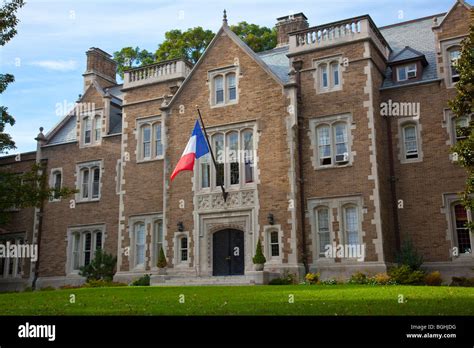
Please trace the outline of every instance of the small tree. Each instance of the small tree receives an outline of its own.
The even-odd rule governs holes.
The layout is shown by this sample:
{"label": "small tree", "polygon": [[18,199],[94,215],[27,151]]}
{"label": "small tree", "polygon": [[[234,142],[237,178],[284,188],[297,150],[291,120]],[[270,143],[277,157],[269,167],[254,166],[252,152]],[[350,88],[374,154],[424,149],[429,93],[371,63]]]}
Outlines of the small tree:
{"label": "small tree", "polygon": [[253,258],[253,263],[256,264],[264,264],[266,261],[266,259],[263,253],[260,239],[259,239],[257,244],[255,256]]}
{"label": "small tree", "polygon": [[159,258],[158,257],[157,267],[160,268],[166,268],[167,266],[167,261],[165,256],[164,251],[162,247],[160,247]]}
{"label": "small tree", "polygon": [[396,260],[399,265],[404,265],[409,266],[413,271],[418,270],[421,266],[423,262],[423,257],[418,253],[411,240],[408,238],[404,240],[404,241],[401,247],[400,253],[397,255]]}
{"label": "small tree", "polygon": [[95,253],[94,258],[89,264],[80,268],[79,275],[86,277],[87,281],[92,280],[97,280],[112,281],[115,270],[117,259],[116,257],[112,255],[107,253],[101,249],[97,249]]}

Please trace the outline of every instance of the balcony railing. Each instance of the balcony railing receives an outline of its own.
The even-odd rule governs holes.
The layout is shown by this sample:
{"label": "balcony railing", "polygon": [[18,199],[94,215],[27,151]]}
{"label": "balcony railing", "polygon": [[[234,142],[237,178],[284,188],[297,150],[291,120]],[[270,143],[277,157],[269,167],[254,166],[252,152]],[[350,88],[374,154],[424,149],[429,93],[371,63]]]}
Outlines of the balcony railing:
{"label": "balcony railing", "polygon": [[125,71],[124,76],[124,84],[123,88],[129,88],[173,79],[186,78],[192,68],[191,63],[181,59],[165,61],[141,67],[135,68]]}
{"label": "balcony railing", "polygon": [[388,59],[390,52],[390,47],[368,15],[345,20],[314,27],[290,33],[289,42],[289,53],[291,54],[313,49],[349,42],[361,39],[371,38],[382,54]]}

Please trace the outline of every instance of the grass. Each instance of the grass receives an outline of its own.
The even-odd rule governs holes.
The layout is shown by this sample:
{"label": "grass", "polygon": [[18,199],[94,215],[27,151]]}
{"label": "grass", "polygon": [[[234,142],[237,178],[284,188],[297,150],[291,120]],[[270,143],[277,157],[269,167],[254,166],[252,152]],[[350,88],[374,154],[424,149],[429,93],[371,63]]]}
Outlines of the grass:
{"label": "grass", "polygon": [[[89,288],[0,294],[0,315],[332,315],[474,315],[474,288],[453,287],[407,286],[332,285],[319,285],[315,286],[295,285],[293,286],[236,286],[230,287],[218,286],[180,287],[133,287]],[[399,295],[403,295],[406,303],[398,303]],[[70,294],[75,294],[75,303],[70,303]],[[179,295],[184,295],[185,303],[179,303]],[[289,303],[290,294],[294,296],[294,303]]]}

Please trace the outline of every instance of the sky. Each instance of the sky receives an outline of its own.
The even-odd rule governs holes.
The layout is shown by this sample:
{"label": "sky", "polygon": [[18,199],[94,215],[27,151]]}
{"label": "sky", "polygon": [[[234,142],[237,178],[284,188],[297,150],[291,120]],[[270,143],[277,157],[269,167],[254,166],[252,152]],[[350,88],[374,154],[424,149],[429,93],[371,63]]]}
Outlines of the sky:
{"label": "sky", "polygon": [[85,52],[91,47],[98,47],[112,54],[124,47],[135,46],[154,52],[159,44],[163,41],[165,32],[172,29],[185,29],[199,26],[216,32],[222,24],[222,11],[226,8],[229,25],[243,21],[273,28],[277,17],[302,12],[308,17],[309,25],[313,26],[369,13],[378,27],[445,12],[451,8],[455,0],[311,0],[245,0],[231,1],[203,0],[199,1],[183,0],[166,1],[156,0],[121,1],[117,0],[27,0],[27,4],[17,12],[20,22],[17,28],[18,34],[0,50],[0,72],[14,74],[15,80],[0,97],[0,105],[6,106],[16,120],[16,124],[6,129],[18,146],[10,154],[36,150],[35,138],[39,131],[39,127],[44,127],[46,133],[57,124],[83,91],[83,77],[86,61]]}

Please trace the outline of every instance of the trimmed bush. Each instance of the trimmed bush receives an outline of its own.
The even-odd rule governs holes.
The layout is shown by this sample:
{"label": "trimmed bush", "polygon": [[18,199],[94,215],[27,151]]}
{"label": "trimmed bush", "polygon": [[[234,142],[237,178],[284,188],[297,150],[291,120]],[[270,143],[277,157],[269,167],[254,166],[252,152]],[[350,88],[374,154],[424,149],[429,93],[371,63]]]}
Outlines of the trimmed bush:
{"label": "trimmed bush", "polygon": [[112,281],[117,258],[112,255],[107,253],[101,249],[97,249],[94,255],[94,259],[87,265],[80,268],[79,275],[86,277],[87,281],[94,280],[104,280],[110,282]]}
{"label": "trimmed bush", "polygon": [[419,270],[423,262],[423,258],[417,251],[410,239],[406,239],[403,243],[401,247],[400,253],[396,256],[396,260],[399,265],[406,265],[410,267],[413,271]]}
{"label": "trimmed bush", "polygon": [[354,273],[349,280],[348,283],[353,284],[367,284],[368,280],[368,279],[367,275],[362,272],[357,271],[359,272]]}
{"label": "trimmed bush", "polygon": [[157,267],[160,268],[166,268],[167,266],[167,261],[165,256],[164,251],[162,247],[160,247],[159,258],[158,257]]}
{"label": "trimmed bush", "polygon": [[132,286],[149,286],[150,284],[150,275],[148,274],[146,274],[143,276],[131,283]]}
{"label": "trimmed bush", "polygon": [[253,258],[253,263],[256,264],[264,264],[266,261],[266,259],[263,253],[260,239],[259,239],[257,244],[255,256]]}
{"label": "trimmed bush", "polygon": [[419,285],[424,283],[425,273],[420,270],[413,270],[410,266],[406,265],[401,265],[403,266],[393,267],[389,272],[390,277],[398,284],[407,285]]}
{"label": "trimmed bush", "polygon": [[317,284],[319,280],[320,276],[320,273],[308,273],[307,275],[306,273],[305,279],[307,283],[312,285],[313,284]]}
{"label": "trimmed bush", "polygon": [[113,287],[126,286],[126,284],[117,282],[109,281],[108,281],[101,279],[97,280],[91,279],[82,286],[84,288],[92,288],[109,287]]}
{"label": "trimmed bush", "polygon": [[387,273],[379,273],[370,279],[370,280],[372,284],[381,285],[390,285],[395,283]]}
{"label": "trimmed bush", "polygon": [[451,286],[474,287],[474,278],[458,277],[452,277],[452,281],[450,285]]}
{"label": "trimmed bush", "polygon": [[431,273],[430,273],[425,276],[425,284],[431,286],[439,286],[442,284],[442,280],[440,272],[436,271]]}

